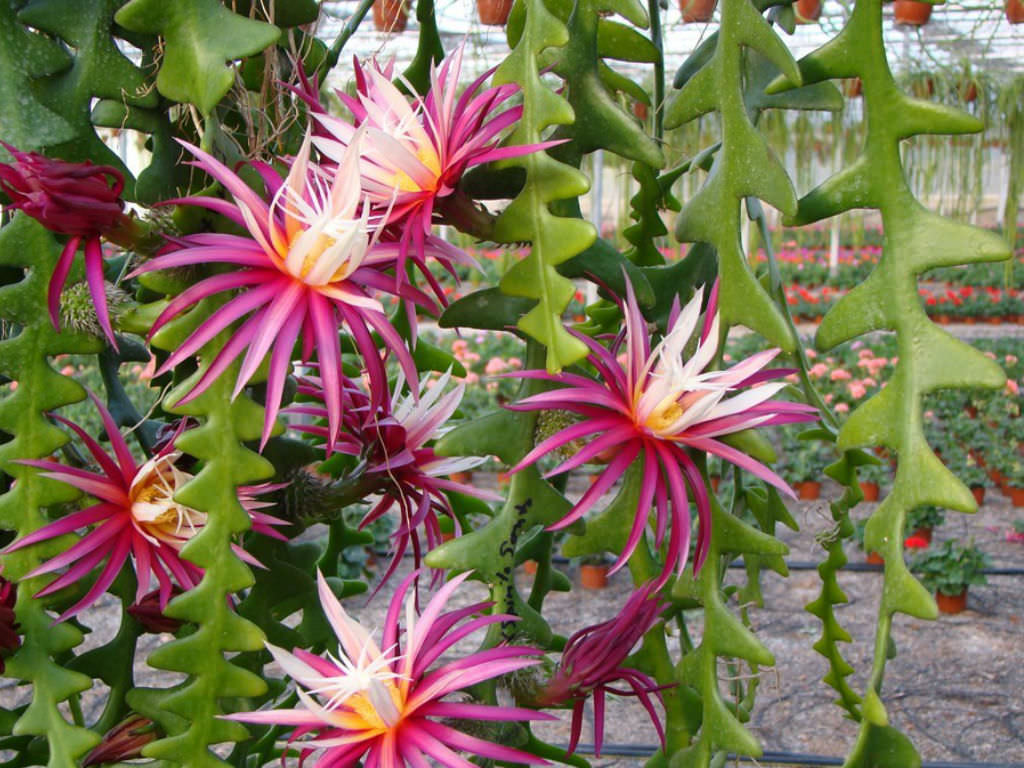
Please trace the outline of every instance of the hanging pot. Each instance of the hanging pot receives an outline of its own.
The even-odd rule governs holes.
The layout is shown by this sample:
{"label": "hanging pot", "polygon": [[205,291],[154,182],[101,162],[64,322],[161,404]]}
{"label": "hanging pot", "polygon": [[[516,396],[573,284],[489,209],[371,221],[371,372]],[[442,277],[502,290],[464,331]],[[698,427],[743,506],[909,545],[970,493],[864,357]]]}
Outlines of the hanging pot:
{"label": "hanging pot", "polygon": [[932,11],[932,5],[928,3],[920,2],[916,0],[897,0],[894,4],[894,19],[896,24],[915,26],[923,26],[929,21]]}
{"label": "hanging pot", "polygon": [[408,21],[408,11],[403,0],[375,0],[372,7],[374,24],[377,30],[389,33],[401,33],[406,29]]}
{"label": "hanging pot", "polygon": [[809,24],[814,23],[820,18],[822,1],[820,0],[796,0],[794,7],[797,24]]}
{"label": "hanging pot", "polygon": [[1024,0],[1005,0],[1004,8],[1006,17],[1010,24],[1019,24],[1024,23]]}
{"label": "hanging pot", "polygon": [[717,4],[717,0],[679,0],[679,6],[684,23],[705,23],[711,20],[713,12]]}
{"label": "hanging pot", "polygon": [[851,98],[860,97],[862,94],[862,83],[861,78],[858,77],[845,80],[843,88],[845,94],[847,98]]}
{"label": "hanging pot", "polygon": [[503,26],[506,24],[510,11],[513,4],[513,0],[477,0],[478,15],[482,24],[493,26]]}
{"label": "hanging pot", "polygon": [[959,90],[960,95],[963,101],[968,103],[976,101],[978,94],[978,90],[977,83],[972,80],[961,83]]}

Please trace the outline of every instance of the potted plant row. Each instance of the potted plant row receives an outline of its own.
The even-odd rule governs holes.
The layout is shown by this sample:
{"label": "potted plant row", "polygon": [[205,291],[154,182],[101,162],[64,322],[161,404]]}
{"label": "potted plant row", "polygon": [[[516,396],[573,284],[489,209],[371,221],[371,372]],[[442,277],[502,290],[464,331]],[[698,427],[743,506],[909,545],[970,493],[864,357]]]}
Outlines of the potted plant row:
{"label": "potted plant row", "polygon": [[990,557],[974,545],[973,540],[964,546],[953,540],[948,540],[936,547],[931,547],[926,551],[922,548],[918,549],[911,558],[910,568],[920,579],[926,588],[934,592],[940,612],[954,615],[966,609],[968,586],[986,584],[987,580],[983,571],[992,565]]}

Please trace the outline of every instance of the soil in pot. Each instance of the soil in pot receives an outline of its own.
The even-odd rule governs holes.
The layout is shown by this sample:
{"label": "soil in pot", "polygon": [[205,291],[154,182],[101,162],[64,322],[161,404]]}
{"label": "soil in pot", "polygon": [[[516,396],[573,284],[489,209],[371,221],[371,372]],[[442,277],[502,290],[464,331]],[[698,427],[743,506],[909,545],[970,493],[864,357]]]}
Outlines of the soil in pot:
{"label": "soil in pot", "polygon": [[583,587],[590,589],[601,589],[607,587],[607,582],[609,566],[605,565],[584,564],[580,566],[580,580]]}
{"label": "soil in pot", "polygon": [[871,482],[860,482],[859,484],[865,501],[877,501],[879,497],[879,487],[877,483]]}
{"label": "soil in pot", "polygon": [[814,481],[804,481],[797,484],[797,490],[798,498],[802,500],[817,500],[820,496],[820,492],[821,486],[820,482]]}
{"label": "soil in pot", "polygon": [[965,610],[967,606],[967,589],[965,588],[963,592],[957,595],[950,596],[939,592],[936,595],[936,600],[940,613],[953,614],[959,613]]}

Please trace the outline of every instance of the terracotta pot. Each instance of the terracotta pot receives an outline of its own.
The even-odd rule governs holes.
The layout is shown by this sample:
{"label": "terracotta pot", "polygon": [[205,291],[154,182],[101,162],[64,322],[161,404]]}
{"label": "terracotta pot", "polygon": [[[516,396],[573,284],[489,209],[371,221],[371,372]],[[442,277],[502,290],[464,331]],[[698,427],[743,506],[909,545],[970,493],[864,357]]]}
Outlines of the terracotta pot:
{"label": "terracotta pot", "polygon": [[408,10],[404,0],[375,0],[372,7],[374,23],[377,30],[390,33],[401,33],[406,29],[408,21]]}
{"label": "terracotta pot", "polygon": [[513,0],[477,0],[478,15],[482,24],[493,26],[503,26],[506,24],[510,11],[513,4]]}
{"label": "terracotta pot", "polygon": [[679,0],[679,6],[684,23],[704,23],[710,21],[718,0]]}
{"label": "terracotta pot", "polygon": [[609,566],[605,565],[596,565],[584,564],[580,566],[580,580],[583,587],[590,589],[601,589],[607,587],[607,579]]}
{"label": "terracotta pot", "polygon": [[947,314],[941,314],[936,316],[936,319],[939,324],[946,325],[950,324],[951,320],[950,316]]}
{"label": "terracotta pot", "polygon": [[915,26],[923,26],[929,21],[932,11],[932,5],[914,0],[897,0],[894,4],[894,19],[896,24],[901,24]]}
{"label": "terracotta pot", "polygon": [[720,487],[721,477],[717,475],[711,475],[710,478],[710,482],[711,488],[714,493],[717,493]]}
{"label": "terracotta pot", "polygon": [[992,325],[998,325],[1002,323],[1002,316],[990,316],[987,320],[988,323]]}
{"label": "terracotta pot", "polygon": [[814,481],[805,481],[797,484],[797,488],[798,498],[802,500],[817,500],[820,496],[820,492],[821,486],[820,482]]}
{"label": "terracotta pot", "polygon": [[978,410],[976,406],[972,404],[965,405],[965,413],[971,418],[976,418],[978,414]]}
{"label": "terracotta pot", "polygon": [[959,613],[965,610],[967,606],[967,588],[960,594],[951,596],[938,592],[936,595],[936,600],[940,613],[953,614]]}
{"label": "terracotta pot", "polygon": [[985,496],[985,486],[974,486],[970,489],[977,503],[980,507],[983,504]]}
{"label": "terracotta pot", "polygon": [[511,473],[507,472],[499,472],[496,477],[497,483],[499,487],[506,487],[510,484],[511,480]]}
{"label": "terracotta pot", "polygon": [[472,480],[473,475],[472,471],[463,471],[461,472],[456,472],[449,475],[449,479],[460,484],[470,484]]}
{"label": "terracotta pot", "polygon": [[933,531],[932,527],[923,527],[916,529],[912,535],[922,539],[930,545],[932,541]]}
{"label": "terracotta pot", "polygon": [[875,565],[884,566],[885,562],[883,557],[877,553],[873,552],[868,552],[865,557],[865,562],[869,564]]}
{"label": "terracotta pot", "polygon": [[961,84],[959,91],[962,100],[966,102],[972,102],[976,101],[978,94],[977,84],[973,81],[968,81]]}
{"label": "terracotta pot", "polygon": [[455,535],[454,531],[441,531],[441,537],[442,543],[448,542],[454,539]]}
{"label": "terracotta pot", "polygon": [[1006,17],[1010,24],[1017,24],[1024,23],[1024,0],[1005,0],[1004,8]]}
{"label": "terracotta pot", "polygon": [[975,317],[970,316],[968,317],[963,318],[963,323],[968,325],[972,325],[976,324],[977,320]]}
{"label": "terracotta pot", "polygon": [[1024,507],[1024,488],[1006,485],[1004,489],[1005,494],[1009,497],[1013,506],[1018,507]]}
{"label": "terracotta pot", "polygon": [[530,559],[523,562],[523,568],[526,573],[532,575],[537,573],[538,567],[538,561]]}
{"label": "terracotta pot", "polygon": [[798,24],[808,24],[816,22],[820,18],[822,1],[820,0],[796,0],[794,7],[796,18]]}
{"label": "terracotta pot", "polygon": [[646,121],[648,116],[648,105],[641,101],[633,101],[632,108],[633,114],[642,121]]}
{"label": "terracotta pot", "polygon": [[871,482],[860,482],[859,484],[865,501],[877,501],[879,496],[879,487],[877,483]]}
{"label": "terracotta pot", "polygon": [[855,78],[844,80],[843,91],[848,98],[854,98],[862,95],[862,80],[858,77]]}

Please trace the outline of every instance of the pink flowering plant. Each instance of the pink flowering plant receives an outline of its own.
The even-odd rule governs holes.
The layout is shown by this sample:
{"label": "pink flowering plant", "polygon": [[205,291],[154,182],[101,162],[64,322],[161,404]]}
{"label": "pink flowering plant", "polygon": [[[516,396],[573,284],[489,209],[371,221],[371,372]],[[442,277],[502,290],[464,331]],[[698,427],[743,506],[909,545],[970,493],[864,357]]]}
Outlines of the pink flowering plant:
{"label": "pink flowering plant", "polygon": [[[772,23],[793,13],[786,3],[722,0],[721,26],[680,70],[674,86],[665,78],[659,4],[576,2],[572,8],[518,0],[507,24],[508,55],[484,64],[472,43],[441,37],[432,0],[417,1],[417,53],[408,64],[368,29],[371,0],[362,0],[330,40],[324,2],[33,0],[0,5],[0,671],[12,681],[0,696],[0,751],[7,765],[261,766],[271,764],[377,768],[561,763],[584,768],[611,740],[610,701],[621,698],[650,729],[653,766],[720,766],[730,753],[757,758],[763,747],[741,720],[755,703],[758,671],[774,663],[747,610],[730,608],[726,566],[743,557],[747,594],[758,594],[762,568],[783,572],[777,524],[794,524],[792,482],[826,473],[843,487],[821,541],[820,651],[839,704],[861,730],[848,764],[920,764],[911,742],[883,722],[882,678],[894,613],[933,617],[936,608],[896,554],[908,510],[932,503],[971,512],[973,496],[932,454],[927,439],[968,399],[925,404],[925,394],[971,386],[970,404],[991,416],[991,442],[1009,444],[1022,370],[1007,350],[984,357],[929,324],[916,276],[936,264],[1003,258],[1001,244],[910,206],[895,146],[918,126],[883,118],[862,180],[836,182],[800,200],[756,123],[766,108],[838,109],[834,62],[797,64]],[[867,548],[887,555],[874,666],[864,691],[853,690],[834,607],[845,600],[834,580],[872,446],[897,457],[892,492],[862,529]],[[761,200],[798,224],[877,203],[890,247],[844,248],[842,290],[828,285],[824,254],[791,242],[776,254]],[[550,593],[572,588],[562,558],[608,561],[625,594],[591,620],[560,608]],[[602,202],[584,172],[597,150],[632,168],[629,219],[618,229],[594,227]],[[860,32],[857,66],[872,116],[883,96],[901,103],[879,40]],[[671,133],[710,111],[719,113],[717,144],[694,159],[676,157]],[[954,298],[993,313],[1016,294],[966,286]],[[615,60],[652,68],[650,94],[610,66]],[[730,680],[728,704],[720,686],[721,660],[751,670]],[[799,337],[796,314],[822,321],[813,343]],[[626,100],[654,104],[649,123],[626,113]],[[744,253],[746,217],[759,229],[760,251]],[[84,630],[119,621],[117,631],[84,645]],[[857,0],[855,13],[881,19],[880,0]],[[528,594],[516,569],[528,559],[538,566]],[[853,339],[875,330],[894,331],[892,345]],[[716,494],[708,468],[728,479]]]}

